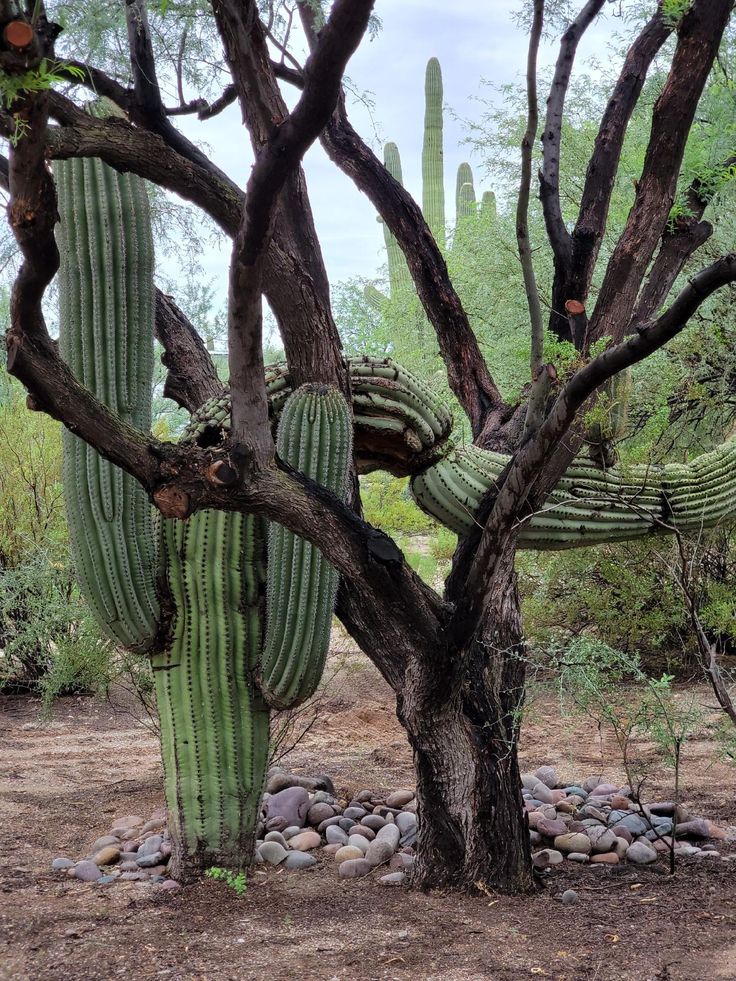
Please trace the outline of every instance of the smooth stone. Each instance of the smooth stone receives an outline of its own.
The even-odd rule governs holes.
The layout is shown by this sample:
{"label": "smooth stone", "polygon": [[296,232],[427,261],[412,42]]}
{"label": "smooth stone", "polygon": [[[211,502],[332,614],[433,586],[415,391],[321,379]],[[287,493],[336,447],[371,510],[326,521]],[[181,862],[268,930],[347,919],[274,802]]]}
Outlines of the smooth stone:
{"label": "smooth stone", "polygon": [[567,829],[567,824],[560,819],[552,820],[543,817],[536,824],[536,829],[539,833],[548,837],[553,838],[566,833]]}
{"label": "smooth stone", "polygon": [[608,817],[605,813],[598,808],[588,803],[581,808],[579,813],[581,818],[590,819],[594,819],[604,824],[607,823]]}
{"label": "smooth stone", "polygon": [[357,858],[351,860],[343,861],[339,867],[339,876],[345,878],[357,878],[366,876],[371,872],[372,868],[370,864],[363,858]]}
{"label": "smooth stone", "polygon": [[407,875],[402,871],[394,871],[396,872],[391,872],[379,878],[378,881],[381,885],[390,886],[394,885],[397,886],[404,885],[407,881]]}
{"label": "smooth stone", "polygon": [[181,888],[181,884],[177,881],[172,879],[166,879],[161,885],[161,889],[168,891],[175,891]]}
{"label": "smooth stone", "polygon": [[172,846],[171,841],[165,840],[160,847],[160,851],[162,855],[166,858],[170,857],[172,853]]}
{"label": "smooth stone", "polygon": [[367,812],[363,806],[348,806],[343,812],[343,817],[358,821],[367,815]]}
{"label": "smooth stone", "polygon": [[604,782],[601,774],[596,776],[592,776],[588,778],[583,782],[582,787],[583,790],[590,794],[593,791],[601,784]]}
{"label": "smooth stone", "polygon": [[615,833],[617,837],[624,840],[630,845],[633,841],[633,835],[629,829],[621,825],[617,825],[610,829]]}
{"label": "smooth stone", "polygon": [[149,877],[148,873],[143,871],[134,872],[132,871],[123,871],[120,876],[120,881],[147,881]]}
{"label": "smooth stone", "polygon": [[588,829],[593,828],[600,828],[604,830],[606,829],[606,825],[602,822],[597,819],[593,818],[586,818],[582,821],[577,823],[581,824],[587,833]]}
{"label": "smooth stone", "polygon": [[288,853],[286,849],[277,841],[265,841],[260,847],[259,851],[264,861],[275,866],[284,861]]}
{"label": "smooth stone", "polygon": [[93,843],[90,849],[90,853],[95,853],[108,846],[114,845],[119,848],[120,840],[118,836],[111,834],[99,838]]}
{"label": "smooth stone", "polygon": [[163,856],[158,851],[151,854],[143,855],[136,860],[139,868],[151,868],[160,865],[162,862]]}
{"label": "smooth stone", "polygon": [[392,871],[403,871],[412,868],[415,860],[413,856],[401,853],[397,853],[391,857],[389,864],[389,869]]}
{"label": "smooth stone", "polygon": [[119,867],[121,872],[133,872],[138,871],[140,867],[138,866],[137,861],[133,860],[127,860],[122,862]]}
{"label": "smooth stone", "polygon": [[540,812],[535,810],[529,813],[527,817],[529,827],[536,830],[539,823],[541,821],[544,819],[544,815]]}
{"label": "smooth stone", "polygon": [[627,828],[633,836],[644,834],[649,828],[647,822],[637,814],[631,814],[616,823],[616,828],[621,827]]}
{"label": "smooth stone", "polygon": [[672,838],[669,836],[665,836],[652,841],[653,846],[659,854],[669,853],[672,847]]}
{"label": "smooth stone", "polygon": [[114,829],[127,829],[136,828],[144,824],[144,818],[137,815],[129,815],[115,819],[114,824]]}
{"label": "smooth stone", "polygon": [[310,807],[307,813],[307,823],[311,826],[318,826],[324,820],[334,816],[334,812],[332,806],[326,803],[316,802]]}
{"label": "smooth stone", "polygon": [[523,773],[521,775],[522,786],[525,790],[530,791],[540,782],[538,777],[535,774]]}
{"label": "smooth stone", "polygon": [[402,846],[408,846],[413,847],[417,840],[418,836],[418,828],[414,828],[414,829],[401,836],[399,844]]}
{"label": "smooth stone", "polygon": [[557,774],[554,768],[550,766],[543,766],[535,770],[534,774],[541,783],[551,790],[553,790],[557,785]]}
{"label": "smooth stone", "polygon": [[303,827],[310,807],[310,800],[308,792],[303,786],[291,786],[271,795],[265,803],[265,810],[266,820],[276,817],[287,819],[284,827],[295,826]]}
{"label": "smooth stone", "polygon": [[297,826],[286,827],[282,833],[284,841],[288,842],[292,838],[297,835],[301,833],[303,829]]}
{"label": "smooth stone", "polygon": [[281,832],[289,826],[287,817],[281,816],[274,816],[266,821],[265,826],[265,831],[271,831],[275,830]]}
{"label": "smooth stone", "polygon": [[390,841],[378,839],[371,841],[365,854],[365,860],[373,867],[375,867],[389,862],[395,850]]}
{"label": "smooth stone", "polygon": [[163,839],[161,835],[152,835],[142,843],[138,850],[138,856],[147,856],[159,852]]}
{"label": "smooth stone", "polygon": [[369,846],[369,840],[360,835],[351,835],[346,843],[350,846],[359,849],[364,856],[367,851]]}
{"label": "smooth stone", "polygon": [[321,775],[315,778],[304,777],[282,771],[275,771],[269,775],[266,786],[266,791],[274,796],[288,789],[302,789],[306,792],[325,791],[334,795],[334,787],[330,778],[326,775]]}
{"label": "smooth stone", "polygon": [[76,863],[72,860],[65,857],[58,857],[53,859],[51,865],[53,870],[62,870],[72,868],[74,868]]}
{"label": "smooth stone", "polygon": [[[398,848],[401,835],[400,829],[395,824],[387,824],[377,832],[375,841],[387,841],[395,851]],[[414,828],[410,829],[410,833],[416,829],[416,824]]]}
{"label": "smooth stone", "polygon": [[628,810],[630,806],[630,802],[627,798],[620,795],[614,795],[611,800],[611,808],[619,810]]}
{"label": "smooth stone", "polygon": [[555,802],[554,792],[544,784],[538,781],[532,789],[533,798],[541,803],[552,804]]}
{"label": "smooth stone", "polygon": [[543,839],[541,834],[531,828],[529,831],[529,840],[532,845],[538,845],[542,843]]}
{"label": "smooth stone", "polygon": [[571,889],[566,889],[562,894],[561,899],[563,904],[568,905],[576,904],[578,901],[578,895],[576,891]]}
{"label": "smooth stone", "polygon": [[338,825],[341,819],[341,815],[336,815],[326,820],[321,822],[317,829],[321,833],[325,833],[328,827]]}
{"label": "smooth stone", "polygon": [[689,816],[683,805],[677,805],[673,802],[658,802],[648,805],[647,811],[652,815],[674,818],[676,809],[678,822],[683,823],[688,820]]}
{"label": "smooth stone", "polygon": [[370,841],[374,840],[376,836],[376,832],[371,829],[358,824],[354,824],[348,833],[351,835],[360,835]]}
{"label": "smooth stone", "polygon": [[103,876],[103,874],[97,865],[90,860],[84,860],[75,864],[74,869],[75,877],[83,881],[95,881]]}
{"label": "smooth stone", "polygon": [[580,798],[581,801],[584,801],[587,797],[589,793],[582,788],[576,785],[572,785],[564,788],[566,793],[568,797],[574,796]]}
{"label": "smooth stone", "polygon": [[604,853],[609,852],[614,848],[617,837],[611,829],[599,828],[590,828],[587,833],[592,843],[594,853]]}
{"label": "smooth stone", "polygon": [[287,847],[287,843],[285,838],[282,832],[272,831],[267,833],[264,840],[267,841],[276,841],[280,844],[285,848]]}
{"label": "smooth stone", "polygon": [[165,877],[165,874],[167,870],[167,865],[161,864],[145,869],[152,878],[156,876],[161,876]]}
{"label": "smooth stone", "polygon": [[573,814],[578,810],[577,804],[569,799],[565,799],[558,802],[556,806],[558,812]]}
{"label": "smooth stone", "polygon": [[345,847],[339,843],[332,843],[322,847],[321,852],[329,856],[329,857],[333,857],[341,847]]}
{"label": "smooth stone", "polygon": [[[575,820],[568,822],[567,829],[569,833],[587,833],[587,830],[590,825],[587,825],[582,822]],[[590,821],[595,820],[593,819],[589,819]]]}
{"label": "smooth stone", "polygon": [[107,885],[112,883],[116,881],[120,873],[115,874],[109,874],[103,875],[95,881],[97,885]]}
{"label": "smooth stone", "polygon": [[627,852],[627,861],[637,864],[649,864],[657,860],[657,852],[648,843],[638,840],[631,844]]}
{"label": "smooth stone", "polygon": [[367,827],[374,831],[378,832],[386,823],[386,819],[376,814],[368,815],[362,818],[360,822],[364,827]]}
{"label": "smooth stone", "polygon": [[603,783],[598,785],[594,788],[595,796],[601,797],[606,796],[610,796],[618,793],[620,789],[620,785],[608,784]]}
{"label": "smooth stone", "polygon": [[373,798],[373,792],[365,789],[358,792],[355,796],[355,800],[360,803],[363,803],[369,801]]}
{"label": "smooth stone", "polygon": [[677,854],[684,857],[693,857],[701,853],[701,849],[698,847],[686,842],[678,842],[675,847]]}
{"label": "smooth stone", "polygon": [[92,860],[96,865],[101,866],[110,865],[119,861],[121,853],[119,847],[114,845],[108,845],[99,850],[93,855]]}
{"label": "smooth stone", "polygon": [[343,846],[335,852],[335,861],[341,863],[350,860],[362,859],[366,853],[359,847],[349,844]]}
{"label": "smooth stone", "polygon": [[590,857],[588,854],[581,852],[570,852],[565,856],[567,860],[578,863],[583,864],[588,862]]}
{"label": "smooth stone", "polygon": [[582,853],[587,855],[592,849],[592,844],[590,839],[586,834],[580,833],[569,833],[557,836],[554,840],[554,846],[556,850],[568,853],[575,852]]}
{"label": "smooth stone", "polygon": [[142,835],[149,832],[161,830],[166,821],[166,817],[156,819],[152,819],[145,823],[141,829],[140,834]]}
{"label": "smooth stone", "polygon": [[137,857],[137,851],[122,851],[120,857],[120,861],[134,861]]}
{"label": "smooth stone", "polygon": [[287,855],[284,865],[287,869],[294,869],[299,870],[311,867],[317,864],[317,860],[314,856],[302,851],[296,851]]}
{"label": "smooth stone", "polygon": [[342,829],[348,832],[355,826],[356,822],[351,818],[343,816],[338,822],[338,826]]}
{"label": "smooth stone", "polygon": [[321,836],[316,831],[305,831],[290,839],[289,843],[289,847],[294,850],[302,852],[306,852],[311,850],[320,846],[322,842]]}
{"label": "smooth stone", "polygon": [[700,818],[696,818],[682,823],[678,824],[675,833],[677,838],[689,836],[699,838],[706,838],[710,837],[710,829],[708,820]]}
{"label": "smooth stone", "polygon": [[590,863],[615,865],[619,863],[620,859],[616,852],[606,852],[608,853],[595,854],[590,857]]}
{"label": "smooth stone", "polygon": [[333,794],[323,790],[319,790],[311,796],[312,805],[324,803],[331,806],[336,804],[336,799]]}
{"label": "smooth stone", "polygon": [[414,813],[408,812],[401,812],[396,817],[396,824],[402,834],[403,834],[417,826],[417,817]]}
{"label": "smooth stone", "polygon": [[544,849],[533,856],[533,865],[537,868],[546,868],[550,866],[559,864],[563,862],[563,856],[560,852],[553,849]]}
{"label": "smooth stone", "polygon": [[348,843],[348,834],[340,828],[335,826],[328,826],[325,832],[326,841],[330,844],[338,843],[338,844],[343,845]]}
{"label": "smooth stone", "polygon": [[619,858],[624,858],[628,852],[629,844],[624,838],[620,837],[616,837],[614,847],[614,849]]}
{"label": "smooth stone", "polygon": [[386,805],[391,808],[402,808],[412,800],[415,796],[414,792],[405,788],[404,790],[399,790],[389,795],[386,799]]}

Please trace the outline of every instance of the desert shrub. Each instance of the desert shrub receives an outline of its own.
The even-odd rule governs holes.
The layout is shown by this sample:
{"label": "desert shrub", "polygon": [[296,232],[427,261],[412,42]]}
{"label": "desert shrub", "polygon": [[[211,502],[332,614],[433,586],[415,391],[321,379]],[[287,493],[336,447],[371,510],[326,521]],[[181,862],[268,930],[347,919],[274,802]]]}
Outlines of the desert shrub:
{"label": "desert shrub", "polygon": [[377,472],[361,478],[361,496],[366,520],[392,536],[398,535],[427,534],[433,531],[436,526],[434,522],[419,509],[412,499],[408,489],[408,479],[398,479],[386,473]]}

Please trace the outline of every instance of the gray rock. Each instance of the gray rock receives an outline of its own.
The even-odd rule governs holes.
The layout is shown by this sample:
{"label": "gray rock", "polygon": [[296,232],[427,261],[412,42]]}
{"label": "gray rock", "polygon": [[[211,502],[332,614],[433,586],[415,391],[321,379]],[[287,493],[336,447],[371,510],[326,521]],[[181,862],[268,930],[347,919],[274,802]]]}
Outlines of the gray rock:
{"label": "gray rock", "polygon": [[649,829],[649,825],[643,818],[636,814],[629,814],[622,819],[614,822],[617,827],[623,827],[630,831],[633,836],[644,834]]}
{"label": "gray rock", "polygon": [[120,878],[121,881],[148,881],[149,877],[148,873],[141,870],[136,872],[130,871],[125,871],[121,873]]}
{"label": "gray rock", "polygon": [[133,872],[138,871],[139,867],[136,860],[126,860],[120,864],[120,872]]}
{"label": "gray rock", "polygon": [[[302,832],[303,829],[297,826],[286,827],[282,833],[284,841],[286,841]],[[267,835],[265,840],[275,840],[273,839],[269,839]]]}
{"label": "gray rock", "polygon": [[95,881],[102,877],[103,874],[99,868],[94,862],[88,860],[84,860],[77,863],[74,867],[75,877],[83,881]]}
{"label": "gray rock", "polygon": [[564,788],[566,793],[569,796],[567,797],[574,796],[581,798],[581,800],[585,800],[589,794],[583,788],[575,785],[572,785]]}
{"label": "gray rock", "polygon": [[544,784],[538,781],[536,785],[532,789],[533,799],[541,803],[552,804],[554,803],[555,798],[551,790]]}
{"label": "gray rock", "polygon": [[265,803],[265,814],[267,823],[274,818],[280,818],[286,821],[284,828],[277,829],[283,831],[285,827],[295,826],[303,827],[310,807],[310,799],[307,790],[302,786],[290,786],[270,796]]}
{"label": "gray rock", "polygon": [[397,791],[389,795],[386,799],[386,806],[393,808],[402,808],[412,800],[415,796],[413,791],[407,789]]}
{"label": "gray rock", "polygon": [[413,846],[416,842],[418,835],[418,829],[416,826],[414,829],[410,830],[401,836],[400,843],[401,846]]}
{"label": "gray rock", "polygon": [[358,821],[367,815],[367,811],[361,806],[348,806],[343,812],[343,817]]}
{"label": "gray rock", "polygon": [[339,876],[345,878],[357,878],[366,876],[371,872],[372,866],[364,859],[350,859],[341,863],[339,867]]}
{"label": "gray rock", "polygon": [[119,876],[119,873],[112,873],[103,875],[95,881],[97,885],[108,885],[116,881]]}
{"label": "gray rock", "polygon": [[288,853],[286,849],[277,841],[266,841],[260,847],[259,851],[263,860],[268,863],[275,866],[284,861]]}
{"label": "gray rock", "polygon": [[353,819],[349,817],[344,816],[338,820],[338,826],[342,829],[348,832],[354,827],[356,823]]}
{"label": "gray rock", "polygon": [[299,870],[309,868],[317,864],[317,860],[314,856],[304,852],[290,852],[287,856],[283,866],[289,869],[297,869]]}
{"label": "gray rock", "polygon": [[58,857],[52,860],[52,870],[63,870],[71,868],[74,868],[76,863],[72,860],[65,857]]}
{"label": "gray rock", "polygon": [[163,843],[163,839],[161,835],[153,835],[144,841],[139,848],[137,853],[139,857],[151,855],[160,851],[160,847]]}
{"label": "gray rock", "polygon": [[406,884],[407,880],[406,874],[402,871],[396,871],[386,874],[378,879],[379,883],[386,886],[400,886]]}
{"label": "gray rock", "polygon": [[570,852],[565,856],[568,861],[572,861],[581,864],[587,863],[591,857],[587,854],[582,852]]}
{"label": "gray rock", "polygon": [[395,850],[389,841],[383,840],[377,839],[369,843],[368,849],[365,854],[365,860],[373,867],[389,862]]}
{"label": "gray rock", "polygon": [[612,830],[600,826],[591,828],[586,832],[592,843],[594,853],[604,853],[610,851],[614,848],[616,840],[616,836]]}
{"label": "gray rock", "polygon": [[334,787],[330,778],[324,774],[315,778],[303,777],[280,770],[272,770],[269,774],[266,786],[267,792],[272,795],[276,795],[286,789],[298,788],[313,792],[321,790],[334,795]]}
{"label": "gray rock", "polygon": [[628,861],[637,864],[649,864],[657,860],[657,852],[646,842],[638,839],[629,846],[626,857]]}
{"label": "gray rock", "polygon": [[402,834],[404,834],[417,826],[417,819],[416,814],[409,812],[402,812],[396,816],[396,824]]}
{"label": "gray rock", "polygon": [[348,843],[348,834],[341,828],[334,826],[328,826],[325,831],[326,840],[328,844],[340,844],[342,845]]}
{"label": "gray rock", "polygon": [[563,857],[562,853],[554,849],[544,849],[533,856],[533,863],[534,867],[540,869],[559,864],[563,862]]}
{"label": "gray rock", "polygon": [[323,802],[318,802],[312,804],[307,813],[306,823],[311,826],[316,827],[324,820],[334,816],[334,811],[331,805]]}
{"label": "gray rock", "polygon": [[[287,846],[287,841],[282,832],[272,831],[267,833],[264,840],[267,841],[275,841],[282,845],[285,849]],[[302,830],[300,827],[298,831],[299,834]]]}
{"label": "gray rock", "polygon": [[393,824],[387,824],[378,831],[375,840],[387,841],[392,847],[394,851],[398,848],[401,835],[399,828]]}
{"label": "gray rock", "polygon": [[166,879],[161,885],[161,889],[168,891],[175,891],[181,888],[181,884],[177,881],[172,879]]}
{"label": "gray rock", "polygon": [[120,842],[119,837],[114,835],[107,835],[99,838],[92,844],[90,851],[91,853],[95,853],[108,846],[112,845],[119,846]]}
{"label": "gray rock", "polygon": [[313,805],[319,803],[325,803],[331,805],[336,805],[336,799],[333,794],[323,790],[318,790],[312,795],[311,800]]}
{"label": "gray rock", "polygon": [[385,818],[375,814],[367,815],[361,819],[360,823],[365,827],[367,827],[377,832],[386,824]]}
{"label": "gray rock", "polygon": [[151,868],[161,864],[164,856],[158,851],[151,854],[143,855],[139,857],[136,861],[139,868]]}
{"label": "gray rock", "polygon": [[530,791],[540,782],[538,777],[534,774],[522,773],[521,776],[522,786],[525,790]]}
{"label": "gray rock", "polygon": [[534,774],[540,782],[550,789],[554,789],[557,785],[557,775],[555,769],[549,766],[542,766],[536,770]]}
{"label": "gray rock", "polygon": [[592,843],[587,834],[581,833],[568,833],[555,837],[554,842],[555,849],[564,853],[569,853],[573,852],[587,854],[592,850]]}
{"label": "gray rock", "polygon": [[341,820],[341,815],[336,815],[321,822],[317,829],[320,833],[324,833],[328,827],[338,825]]}
{"label": "gray rock", "polygon": [[369,848],[369,840],[360,835],[351,835],[347,842],[348,845],[359,849],[364,856]]}

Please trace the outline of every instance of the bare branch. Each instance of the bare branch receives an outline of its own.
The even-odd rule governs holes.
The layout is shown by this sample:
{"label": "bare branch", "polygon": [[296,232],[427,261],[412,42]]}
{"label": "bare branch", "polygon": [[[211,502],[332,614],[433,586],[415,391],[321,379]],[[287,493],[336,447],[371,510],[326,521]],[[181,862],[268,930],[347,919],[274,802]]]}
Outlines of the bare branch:
{"label": "bare branch", "polygon": [[672,206],[686,142],[700,97],[719,48],[720,41],[733,6],[733,0],[695,0],[680,25],[677,45],[666,84],[654,107],[651,133],[634,203],[624,231],[609,261],[591,321],[591,336],[593,340],[606,336],[618,341],[624,336],[644,275],[664,230]]}
{"label": "bare branch", "polygon": [[165,350],[161,360],[168,372],[164,387],[164,395],[192,412],[199,408],[208,400],[222,394],[224,390],[208,352],[197,331],[172,299],[156,289],[156,302],[155,335]]}
{"label": "bare branch", "polygon": [[521,144],[521,176],[516,215],[516,236],[530,318],[531,338],[530,373],[532,379],[537,378],[541,372],[543,361],[544,332],[541,309],[529,239],[528,214],[532,172],[532,155],[538,127],[537,70],[537,59],[543,24],[544,10],[544,0],[534,0],[534,11],[529,43],[526,74],[528,112],[526,129]]}
{"label": "bare branch", "polygon": [[563,34],[550,92],[547,102],[547,114],[542,138],[543,162],[539,176],[540,184],[540,194],[548,236],[557,263],[564,264],[570,262],[572,247],[571,237],[566,227],[562,214],[559,183],[560,169],[560,146],[564,105],[578,43],[585,32],[604,6],[605,0],[589,0]]}

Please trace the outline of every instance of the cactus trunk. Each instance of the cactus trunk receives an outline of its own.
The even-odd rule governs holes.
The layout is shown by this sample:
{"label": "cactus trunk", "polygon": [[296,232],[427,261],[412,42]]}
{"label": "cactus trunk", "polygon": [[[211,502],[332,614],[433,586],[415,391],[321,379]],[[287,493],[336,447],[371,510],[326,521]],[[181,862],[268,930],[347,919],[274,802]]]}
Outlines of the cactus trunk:
{"label": "cactus trunk", "polygon": [[168,591],[175,607],[170,648],[153,657],[165,777],[166,798],[174,847],[172,873],[185,880],[211,866],[245,869],[252,861],[256,829],[267,764],[269,740],[269,711],[254,681],[261,648],[261,628],[265,578],[266,523],[258,517],[205,510],[184,523],[163,520],[161,537]]}
{"label": "cactus trunk", "polygon": [[425,105],[424,138],[422,156],[423,202],[422,210],[426,221],[440,248],[444,249],[446,243],[445,234],[445,206],[444,183],[443,142],[443,89],[441,69],[437,58],[431,58],[427,65],[425,79]]}

